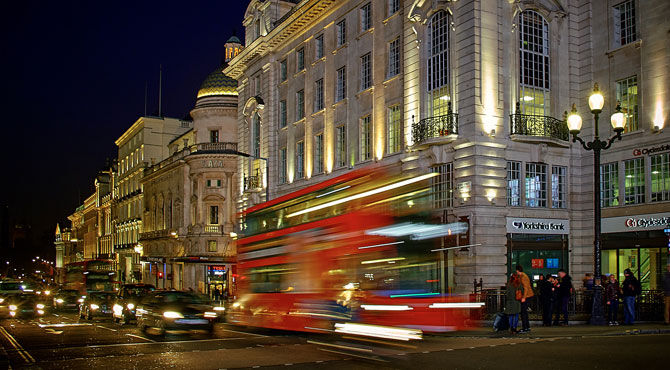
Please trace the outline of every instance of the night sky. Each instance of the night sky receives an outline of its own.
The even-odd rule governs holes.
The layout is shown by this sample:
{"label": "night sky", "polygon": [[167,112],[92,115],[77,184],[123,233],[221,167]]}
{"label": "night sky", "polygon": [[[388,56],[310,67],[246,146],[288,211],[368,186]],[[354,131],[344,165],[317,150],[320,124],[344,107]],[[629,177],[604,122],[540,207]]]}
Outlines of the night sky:
{"label": "night sky", "polygon": [[145,82],[148,83],[148,114],[157,112],[159,65],[163,65],[163,111],[165,116],[182,118],[192,109],[199,85],[220,63],[224,55],[224,43],[237,29],[237,36],[243,40],[242,20],[248,0],[171,2],[165,1],[111,2],[89,1],[22,1],[4,5],[0,25],[2,80],[2,175],[0,183],[0,205],[8,205],[11,221],[31,224],[34,251],[53,254],[52,238],[56,223],[67,226],[67,216],[92,192],[94,176],[104,166],[106,158],[116,158],[114,141],[144,113]]}

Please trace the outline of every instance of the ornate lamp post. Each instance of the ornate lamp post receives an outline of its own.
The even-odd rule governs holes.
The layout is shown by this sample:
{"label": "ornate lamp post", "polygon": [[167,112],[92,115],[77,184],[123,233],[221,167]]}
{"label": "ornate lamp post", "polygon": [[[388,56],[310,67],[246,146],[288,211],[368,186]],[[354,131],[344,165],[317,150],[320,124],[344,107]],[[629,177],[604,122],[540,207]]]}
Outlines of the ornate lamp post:
{"label": "ornate lamp post", "polygon": [[577,114],[575,105],[573,104],[571,113],[567,119],[567,124],[571,134],[573,143],[579,141],[585,150],[591,150],[594,154],[594,286],[592,306],[592,312],[590,324],[595,325],[604,325],[605,321],[603,305],[603,289],[601,285],[601,208],[600,175],[600,159],[601,151],[609,148],[615,140],[621,140],[626,121],[624,115],[621,111],[620,104],[617,104],[616,111],[611,117],[611,122],[615,135],[606,140],[601,140],[599,136],[598,120],[604,104],[604,96],[599,92],[597,83],[595,83],[593,92],[589,98],[589,106],[594,117],[594,137],[592,141],[586,142],[577,135],[580,133],[582,125],[582,118]]}

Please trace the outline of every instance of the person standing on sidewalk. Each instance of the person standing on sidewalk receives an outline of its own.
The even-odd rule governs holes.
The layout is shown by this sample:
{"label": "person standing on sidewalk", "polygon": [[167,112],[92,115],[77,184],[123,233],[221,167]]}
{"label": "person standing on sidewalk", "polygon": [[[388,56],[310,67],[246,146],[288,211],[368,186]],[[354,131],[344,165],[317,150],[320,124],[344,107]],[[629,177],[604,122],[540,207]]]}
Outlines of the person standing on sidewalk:
{"label": "person standing on sidewalk", "polygon": [[540,275],[541,279],[539,281],[539,297],[541,304],[542,308],[543,326],[551,326],[552,308],[552,304],[553,286],[552,281],[553,277],[548,273],[544,279],[542,275]]}
{"label": "person standing on sidewalk", "polygon": [[617,320],[618,312],[618,305],[619,293],[620,289],[619,284],[614,274],[609,274],[609,280],[605,288],[605,296],[606,302],[608,309],[608,323],[610,326],[619,325]]}
{"label": "person standing on sidewalk", "polygon": [[665,309],[664,312],[664,321],[666,325],[670,325],[670,264],[667,264],[663,282],[664,286]]}
{"label": "person standing on sidewalk", "polygon": [[625,269],[624,271],[625,279],[622,288],[623,292],[624,308],[624,323],[627,325],[631,325],[634,323],[635,315],[635,302],[636,296],[640,294],[641,287],[639,281],[635,277],[630,269]]}
{"label": "person standing on sidewalk", "polygon": [[523,296],[523,286],[517,274],[513,272],[507,284],[505,302],[504,312],[507,316],[509,320],[510,331],[514,334],[520,332],[517,330],[519,315],[521,308],[521,300]]}
{"label": "person standing on sidewalk", "polygon": [[519,333],[526,333],[530,332],[530,325],[529,321],[528,314],[529,299],[533,297],[534,295],[530,280],[528,276],[523,272],[523,267],[520,265],[516,265],[516,273],[523,287],[523,296],[521,300],[521,309],[520,313],[522,324],[522,329]]}
{"label": "person standing on sidewalk", "polygon": [[561,269],[558,272],[558,274],[560,279],[558,284],[556,286],[558,290],[558,305],[560,305],[560,311],[557,310],[555,319],[554,324],[558,326],[559,320],[559,313],[562,312],[563,316],[563,320],[560,325],[567,326],[568,324],[568,308],[571,295],[573,291],[572,278],[567,274],[565,270]]}

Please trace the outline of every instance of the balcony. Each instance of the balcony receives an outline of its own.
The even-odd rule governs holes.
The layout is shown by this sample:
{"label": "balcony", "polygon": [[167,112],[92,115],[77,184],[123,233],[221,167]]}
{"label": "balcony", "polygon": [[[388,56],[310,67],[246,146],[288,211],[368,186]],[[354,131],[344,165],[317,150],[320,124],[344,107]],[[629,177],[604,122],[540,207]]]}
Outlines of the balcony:
{"label": "balcony", "polygon": [[207,152],[216,153],[237,154],[237,142],[217,142],[215,143],[201,143],[194,145],[190,146],[191,152]]}
{"label": "balcony", "polygon": [[[569,131],[565,121],[548,116],[521,114],[518,102],[516,112],[510,115],[510,133],[513,139],[520,141],[547,141],[548,138],[551,141],[558,140],[567,142],[569,139]],[[565,143],[558,143],[556,144],[565,145]]]}
{"label": "balcony", "polygon": [[245,191],[254,190],[261,188],[260,181],[260,175],[256,174],[258,175],[249,176],[245,176],[244,179],[244,189]]}
{"label": "balcony", "polygon": [[214,224],[210,225],[205,225],[204,228],[203,233],[212,234],[223,234],[223,225],[219,225]]}
{"label": "balcony", "polygon": [[[412,124],[412,133],[415,143],[418,144],[425,143],[431,139],[436,138],[444,138],[453,140],[458,133],[458,114],[451,111],[451,105],[449,105],[448,113],[445,115],[428,117]],[[443,140],[435,140],[439,142]]]}

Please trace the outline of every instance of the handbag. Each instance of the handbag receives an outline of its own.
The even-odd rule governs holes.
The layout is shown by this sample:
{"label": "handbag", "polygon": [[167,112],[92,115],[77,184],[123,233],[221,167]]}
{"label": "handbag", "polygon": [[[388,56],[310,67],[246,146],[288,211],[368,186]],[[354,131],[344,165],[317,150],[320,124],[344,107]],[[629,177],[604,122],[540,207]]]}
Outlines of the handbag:
{"label": "handbag", "polygon": [[523,297],[523,293],[522,290],[519,289],[515,291],[515,296],[516,300],[521,301]]}

